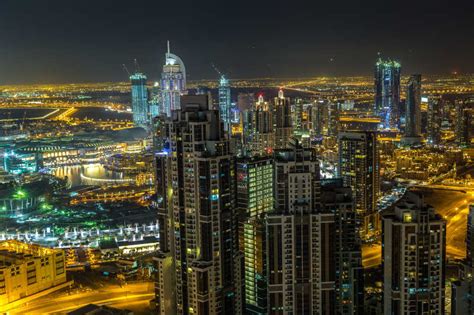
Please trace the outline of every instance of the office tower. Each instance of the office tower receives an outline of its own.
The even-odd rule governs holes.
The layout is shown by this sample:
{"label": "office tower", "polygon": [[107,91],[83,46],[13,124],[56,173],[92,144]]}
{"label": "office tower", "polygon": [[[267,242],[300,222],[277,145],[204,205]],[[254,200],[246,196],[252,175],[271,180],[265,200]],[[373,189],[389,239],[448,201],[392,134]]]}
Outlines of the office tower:
{"label": "office tower", "polygon": [[408,84],[406,101],[405,124],[405,132],[401,142],[407,145],[412,145],[421,144],[421,78],[421,74],[415,74],[410,77]]}
{"label": "office tower", "polygon": [[385,128],[398,128],[399,124],[400,114],[400,76],[401,66],[398,62],[389,60],[385,61],[380,58],[376,63],[375,70],[375,113],[381,116]]}
{"label": "office tower", "polygon": [[245,289],[244,291],[246,314],[266,314],[267,305],[266,256],[265,218],[265,214],[271,212],[273,208],[273,159],[269,157],[246,157],[238,160],[236,164],[237,200],[237,209],[241,222],[239,239],[241,252],[244,253],[244,279]]}
{"label": "office tower", "polygon": [[327,105],[327,135],[331,137],[335,137],[338,135],[339,111],[339,104],[336,102],[329,102]]}
{"label": "office tower", "polygon": [[225,131],[230,132],[231,130],[231,92],[230,88],[229,81],[223,74],[220,79],[218,91],[219,97],[219,107],[221,118],[224,124]]}
{"label": "office tower", "polygon": [[149,121],[148,117],[149,113],[148,104],[148,92],[146,86],[147,78],[144,74],[140,73],[136,73],[130,76],[131,85],[132,107],[133,121],[135,126],[139,126],[143,127],[148,125]]}
{"label": "office tower", "polygon": [[180,109],[180,96],[186,92],[186,70],[183,61],[177,55],[170,53],[170,46],[168,41],[167,52],[165,55],[165,65],[163,65],[163,69],[161,77],[162,108],[163,112],[169,117],[171,117],[174,110]]}
{"label": "office tower", "polygon": [[297,143],[291,143],[289,148],[276,150],[274,154],[275,211],[267,215],[266,229],[267,237],[268,302],[270,314],[328,314],[334,312],[334,214],[320,211],[320,176],[319,163],[314,150],[303,147]]}
{"label": "office tower", "polygon": [[469,211],[467,223],[466,244],[466,259],[464,262],[461,274],[460,279],[451,283],[451,314],[462,315],[470,315],[474,313],[474,246],[474,204],[469,206]]}
{"label": "office tower", "polygon": [[[166,122],[170,146],[170,152],[158,157],[157,166],[157,176],[158,197],[159,219],[165,230],[159,238],[169,236],[169,243],[162,245],[161,252],[155,259],[157,270],[157,311],[162,314],[241,314],[241,257],[238,250],[238,230],[235,206],[234,164],[233,155],[229,150],[229,141],[225,135],[218,110],[212,110],[212,102],[206,94],[181,97],[181,109],[173,112],[172,118]],[[169,298],[174,298],[176,302],[170,305]]]}
{"label": "office tower", "polygon": [[285,98],[284,93],[281,88],[278,92],[278,96],[274,98],[273,111],[273,123],[275,135],[275,149],[282,149],[287,147],[293,132],[292,126],[291,107],[289,98]]}
{"label": "office tower", "polygon": [[149,121],[152,122],[154,118],[160,115],[161,109],[160,110],[161,102],[161,90],[158,82],[155,82],[153,86],[149,92],[150,95],[149,100]]}
{"label": "office tower", "polygon": [[241,113],[247,110],[251,110],[254,108],[255,98],[253,93],[239,93],[237,97],[237,107]]}
{"label": "office tower", "polygon": [[245,214],[245,217],[253,217],[272,211],[273,207],[273,160],[269,157],[245,157],[238,160],[236,164],[237,184],[237,208],[240,213]]}
{"label": "office tower", "polygon": [[251,150],[253,155],[266,155],[271,154],[274,148],[275,144],[275,136],[273,128],[273,121],[272,112],[268,103],[263,100],[263,95],[259,95],[258,102],[256,102],[254,111],[252,115],[253,121],[253,135],[252,139]]}
{"label": "office tower", "polygon": [[441,110],[442,104],[442,99],[440,98],[429,99],[428,106],[427,129],[427,141],[429,145],[439,145],[441,140],[441,132],[442,114]]}
{"label": "office tower", "polygon": [[359,223],[359,231],[362,238],[368,237],[379,228],[379,223],[376,207],[380,184],[379,179],[379,156],[376,133],[369,131],[364,132],[345,132],[339,133],[338,141],[339,143],[339,155],[338,176],[342,178],[345,186],[351,187]]}
{"label": "office tower", "polygon": [[332,179],[330,180],[322,180],[321,204],[324,212],[333,212],[335,223],[334,233],[335,237],[335,255],[334,259],[335,271],[335,314],[363,314],[364,302],[364,272],[362,264],[362,258],[361,249],[358,236],[356,232],[356,215],[352,199],[351,189],[348,187],[343,187],[343,183],[341,179]]}
{"label": "office tower", "polygon": [[445,266],[446,244],[446,223],[440,216],[436,214],[434,208],[424,202],[423,196],[419,193],[407,192],[402,198],[391,207],[382,213],[383,223],[382,248],[383,282],[383,314],[444,314],[445,294]]}
{"label": "office tower", "polygon": [[317,137],[322,137],[323,133],[324,121],[324,102],[322,101],[314,101],[311,107],[311,116],[313,135]]}
{"label": "office tower", "polygon": [[311,104],[305,104],[304,100],[297,98],[294,106],[293,117],[293,136],[296,137],[303,146],[308,147],[310,146],[310,134],[312,130],[311,113]]}
{"label": "office tower", "polygon": [[463,98],[455,101],[455,112],[456,110],[455,119],[455,131],[456,143],[460,146],[469,146],[472,138],[474,134],[474,98]]}
{"label": "office tower", "polygon": [[251,110],[246,110],[240,113],[240,122],[242,129],[242,156],[250,156],[252,153],[252,148],[255,128],[254,127],[254,112],[250,109]]}

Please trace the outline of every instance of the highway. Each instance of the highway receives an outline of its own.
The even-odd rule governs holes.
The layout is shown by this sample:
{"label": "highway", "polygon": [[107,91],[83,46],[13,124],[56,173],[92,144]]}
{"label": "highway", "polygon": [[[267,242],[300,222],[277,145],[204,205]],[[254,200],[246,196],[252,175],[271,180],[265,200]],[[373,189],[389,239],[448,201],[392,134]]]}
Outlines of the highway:
{"label": "highway", "polygon": [[149,314],[149,302],[154,296],[154,286],[152,282],[142,282],[125,285],[122,288],[117,285],[107,285],[99,289],[95,290],[88,289],[79,291],[73,289],[70,294],[63,292],[46,296],[10,311],[10,314],[63,314],[89,304],[107,305],[113,307],[129,309],[136,314]]}

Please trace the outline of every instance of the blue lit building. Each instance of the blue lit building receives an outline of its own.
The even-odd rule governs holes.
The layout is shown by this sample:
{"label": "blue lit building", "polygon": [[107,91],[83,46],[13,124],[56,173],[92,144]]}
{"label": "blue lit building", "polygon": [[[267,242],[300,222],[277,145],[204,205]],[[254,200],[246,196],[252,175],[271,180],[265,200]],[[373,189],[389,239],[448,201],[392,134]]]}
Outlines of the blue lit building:
{"label": "blue lit building", "polygon": [[130,78],[132,90],[131,92],[132,96],[132,105],[133,121],[136,126],[147,126],[149,121],[148,117],[149,113],[148,98],[148,92],[146,88],[147,78],[144,74],[140,73],[136,73],[132,75],[131,74]]}
{"label": "blue lit building", "polygon": [[171,117],[172,111],[180,109],[180,96],[186,92],[186,73],[183,61],[177,55],[170,53],[169,41],[168,43],[168,49],[165,55],[165,63],[161,77],[162,111],[166,116]]}
{"label": "blue lit building", "polygon": [[220,79],[219,90],[218,88],[219,98],[219,107],[221,119],[223,122],[225,131],[229,132],[231,128],[231,93],[229,81],[223,74]]}
{"label": "blue lit building", "polygon": [[39,170],[40,164],[38,160],[38,157],[36,153],[22,153],[11,151],[9,152],[5,152],[3,158],[3,164],[4,170],[12,174],[20,175],[19,174],[36,172]]}
{"label": "blue lit building", "polygon": [[375,84],[375,113],[381,116],[384,129],[385,128],[398,128],[400,117],[400,78],[401,66],[398,62],[390,60],[383,61],[380,57],[375,66],[375,74],[374,78]]}

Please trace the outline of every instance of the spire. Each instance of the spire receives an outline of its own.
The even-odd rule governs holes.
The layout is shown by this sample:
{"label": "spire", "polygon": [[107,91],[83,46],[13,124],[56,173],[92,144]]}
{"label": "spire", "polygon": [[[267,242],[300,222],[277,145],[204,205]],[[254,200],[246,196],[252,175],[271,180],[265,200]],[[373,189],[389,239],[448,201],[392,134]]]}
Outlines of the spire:
{"label": "spire", "polygon": [[168,39],[167,44],[167,53],[169,56],[170,52],[170,42]]}

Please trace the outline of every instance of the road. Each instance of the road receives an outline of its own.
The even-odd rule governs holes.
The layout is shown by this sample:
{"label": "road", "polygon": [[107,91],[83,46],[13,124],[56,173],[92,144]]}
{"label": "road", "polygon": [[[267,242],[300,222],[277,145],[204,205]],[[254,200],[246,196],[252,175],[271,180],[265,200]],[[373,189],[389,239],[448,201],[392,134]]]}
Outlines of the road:
{"label": "road", "polygon": [[149,314],[148,306],[150,301],[154,296],[154,287],[152,282],[142,282],[124,285],[121,289],[118,285],[108,285],[96,290],[89,289],[80,291],[76,290],[72,290],[70,294],[63,292],[46,296],[10,311],[10,314],[63,314],[92,303],[100,305],[106,305],[123,309],[128,309],[132,311],[136,314]]}
{"label": "road", "polygon": [[[447,229],[446,233],[447,241],[447,257],[452,258],[461,259],[465,257],[466,251],[466,246],[465,242],[467,227],[467,217],[470,204],[474,204],[474,192],[470,191],[466,193],[459,191],[441,190],[431,190],[431,188],[426,188],[432,191],[427,191],[425,197],[425,202],[433,206],[436,212],[442,216],[447,220]],[[381,263],[381,247],[379,243],[372,245],[364,245],[362,248],[363,264],[365,268],[371,268],[376,266]]]}

